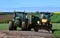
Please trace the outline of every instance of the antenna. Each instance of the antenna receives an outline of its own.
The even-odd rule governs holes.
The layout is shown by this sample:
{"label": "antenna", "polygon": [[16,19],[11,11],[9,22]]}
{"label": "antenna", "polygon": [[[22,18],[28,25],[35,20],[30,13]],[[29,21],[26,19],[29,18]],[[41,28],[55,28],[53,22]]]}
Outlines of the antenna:
{"label": "antenna", "polygon": [[14,20],[16,16],[16,11],[14,9]]}

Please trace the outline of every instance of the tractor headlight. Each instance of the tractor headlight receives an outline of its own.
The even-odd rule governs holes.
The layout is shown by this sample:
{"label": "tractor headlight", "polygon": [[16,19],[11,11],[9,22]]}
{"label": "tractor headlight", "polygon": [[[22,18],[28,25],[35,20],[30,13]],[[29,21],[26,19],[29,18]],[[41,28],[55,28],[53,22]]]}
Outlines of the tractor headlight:
{"label": "tractor headlight", "polygon": [[41,21],[37,21],[38,25],[40,22]]}
{"label": "tractor headlight", "polygon": [[42,22],[45,23],[47,22],[47,19],[42,19]]}

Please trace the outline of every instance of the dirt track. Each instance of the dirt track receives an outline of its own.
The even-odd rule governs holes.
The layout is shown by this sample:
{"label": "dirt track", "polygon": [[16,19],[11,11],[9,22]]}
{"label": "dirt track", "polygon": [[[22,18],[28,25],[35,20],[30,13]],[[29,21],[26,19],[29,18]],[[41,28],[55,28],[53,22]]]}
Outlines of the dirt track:
{"label": "dirt track", "polygon": [[0,31],[0,38],[55,38],[54,35],[47,33],[43,33],[30,31]]}

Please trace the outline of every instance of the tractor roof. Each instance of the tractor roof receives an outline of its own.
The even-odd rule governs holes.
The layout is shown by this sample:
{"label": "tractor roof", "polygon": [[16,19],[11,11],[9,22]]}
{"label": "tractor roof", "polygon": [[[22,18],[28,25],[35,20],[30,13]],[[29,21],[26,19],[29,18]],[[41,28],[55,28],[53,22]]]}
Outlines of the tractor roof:
{"label": "tractor roof", "polygon": [[40,12],[40,14],[49,14],[53,12],[51,12]]}
{"label": "tractor roof", "polygon": [[13,12],[15,13],[26,14],[28,13],[25,12]]}

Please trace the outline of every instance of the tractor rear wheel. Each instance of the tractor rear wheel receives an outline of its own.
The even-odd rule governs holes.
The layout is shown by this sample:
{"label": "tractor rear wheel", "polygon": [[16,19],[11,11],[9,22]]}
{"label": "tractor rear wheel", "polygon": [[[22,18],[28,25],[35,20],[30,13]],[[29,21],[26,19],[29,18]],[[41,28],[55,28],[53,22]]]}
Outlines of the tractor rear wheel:
{"label": "tractor rear wheel", "polygon": [[26,22],[22,22],[22,29],[23,31],[27,31],[27,24],[24,23]]}
{"label": "tractor rear wheel", "polygon": [[11,20],[9,23],[9,30],[16,30],[17,28],[18,27],[14,26],[14,24]]}

